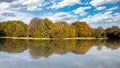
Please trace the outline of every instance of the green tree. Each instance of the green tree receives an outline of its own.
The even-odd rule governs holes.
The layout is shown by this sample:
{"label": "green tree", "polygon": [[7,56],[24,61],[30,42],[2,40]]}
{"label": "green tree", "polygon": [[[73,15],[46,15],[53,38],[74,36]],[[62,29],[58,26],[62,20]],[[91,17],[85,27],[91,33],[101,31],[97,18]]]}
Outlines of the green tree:
{"label": "green tree", "polygon": [[1,29],[4,33],[5,31],[5,35],[10,37],[14,37],[12,36],[17,37],[21,37],[26,36],[27,29],[27,25],[25,24],[23,23],[25,22],[19,21],[8,21],[6,22],[2,22],[1,25]]}
{"label": "green tree", "polygon": [[48,19],[46,18],[43,20],[44,21],[40,23],[36,28],[34,34],[33,32],[33,37],[46,38],[50,38],[50,31],[52,27],[52,22]]}
{"label": "green tree", "polygon": [[33,37],[33,34],[40,23],[41,24],[43,21],[43,19],[37,18],[33,18],[30,23],[28,27],[28,28],[27,32],[28,36]]}
{"label": "green tree", "polygon": [[0,22],[0,36],[5,36],[5,33],[2,28],[2,24]]}

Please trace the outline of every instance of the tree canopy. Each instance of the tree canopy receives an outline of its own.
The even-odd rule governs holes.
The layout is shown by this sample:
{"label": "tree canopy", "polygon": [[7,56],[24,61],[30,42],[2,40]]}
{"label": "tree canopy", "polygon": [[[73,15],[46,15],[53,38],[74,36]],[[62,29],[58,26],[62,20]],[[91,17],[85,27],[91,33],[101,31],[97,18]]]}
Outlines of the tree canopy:
{"label": "tree canopy", "polygon": [[111,27],[104,29],[101,27],[96,28],[92,28],[85,22],[81,22],[79,21],[71,23],[73,24],[69,24],[66,22],[57,22],[53,23],[52,21],[47,18],[43,19],[37,18],[33,18],[30,23],[29,25],[28,25],[21,21],[12,21],[0,22],[0,36],[15,37],[25,37],[27,36],[35,38],[69,38],[84,37],[89,37],[100,38],[104,38],[108,37],[110,39],[120,39],[120,28],[116,26]]}
{"label": "tree canopy", "polygon": [[93,32],[92,28],[85,22],[76,22],[71,25],[75,26],[75,28],[77,32],[77,36],[80,37],[91,37]]}
{"label": "tree canopy", "polygon": [[26,31],[27,33],[27,27],[28,27],[24,22],[20,21],[8,21],[6,22],[2,22],[0,26],[0,30],[3,34],[4,33],[5,36],[14,37],[22,37],[27,36]]}

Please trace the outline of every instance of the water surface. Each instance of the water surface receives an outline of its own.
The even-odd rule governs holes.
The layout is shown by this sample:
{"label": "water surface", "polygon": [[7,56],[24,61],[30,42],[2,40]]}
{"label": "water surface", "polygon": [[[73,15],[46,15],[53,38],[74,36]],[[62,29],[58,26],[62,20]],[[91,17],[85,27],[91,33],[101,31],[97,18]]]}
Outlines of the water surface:
{"label": "water surface", "polygon": [[4,40],[0,40],[0,68],[120,68],[120,41],[112,40],[51,40],[53,41],[47,40],[18,40],[6,39],[2,39]]}

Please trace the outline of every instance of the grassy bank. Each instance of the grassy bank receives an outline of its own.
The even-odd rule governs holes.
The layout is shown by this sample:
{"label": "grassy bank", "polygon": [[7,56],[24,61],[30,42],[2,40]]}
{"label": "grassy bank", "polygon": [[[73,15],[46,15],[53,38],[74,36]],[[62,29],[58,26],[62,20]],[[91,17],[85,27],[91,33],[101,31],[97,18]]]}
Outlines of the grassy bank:
{"label": "grassy bank", "polygon": [[80,40],[78,39],[83,40],[90,40],[94,39],[92,40],[97,39],[109,39],[107,38],[99,38],[89,37],[85,37],[73,38],[38,38],[26,37],[0,37],[1,38],[6,38],[10,39],[8,38],[13,39],[22,39],[35,40],[56,40],[60,39],[65,40],[78,40],[76,39]]}

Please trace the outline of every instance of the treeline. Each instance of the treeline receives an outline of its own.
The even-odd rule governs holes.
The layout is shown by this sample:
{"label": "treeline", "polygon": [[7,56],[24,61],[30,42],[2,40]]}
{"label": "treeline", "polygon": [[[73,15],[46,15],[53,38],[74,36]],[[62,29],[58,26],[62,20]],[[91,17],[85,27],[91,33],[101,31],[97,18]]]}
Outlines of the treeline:
{"label": "treeline", "polygon": [[37,18],[33,18],[30,23],[29,25],[28,25],[21,21],[14,21],[0,22],[0,36],[15,37],[28,37],[26,36],[37,38],[70,38],[85,37],[90,37],[101,38],[105,38],[107,37],[111,39],[120,39],[120,28],[116,26],[114,26],[110,28],[104,29],[101,27],[99,27],[95,29],[91,28],[86,22],[80,22],[78,21],[71,24],[69,24],[66,22],[56,22],[54,23],[47,18],[43,19]]}

